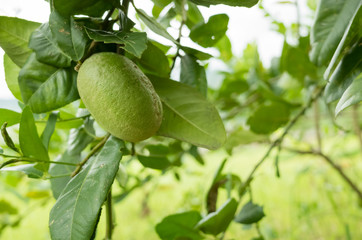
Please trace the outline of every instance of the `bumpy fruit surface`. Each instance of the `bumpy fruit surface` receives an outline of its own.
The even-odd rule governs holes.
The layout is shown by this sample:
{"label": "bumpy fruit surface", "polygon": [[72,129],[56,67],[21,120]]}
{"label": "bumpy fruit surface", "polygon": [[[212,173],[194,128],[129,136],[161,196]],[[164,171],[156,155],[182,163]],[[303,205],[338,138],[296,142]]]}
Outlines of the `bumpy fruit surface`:
{"label": "bumpy fruit surface", "polygon": [[113,135],[126,141],[135,142],[146,139],[154,135],[159,128],[162,121],[162,105],[159,97],[156,93],[150,81],[136,65],[132,61],[125,57],[118,54],[107,52],[92,55],[80,67],[77,79],[77,84],[80,97],[89,111],[98,123],[102,127]]}

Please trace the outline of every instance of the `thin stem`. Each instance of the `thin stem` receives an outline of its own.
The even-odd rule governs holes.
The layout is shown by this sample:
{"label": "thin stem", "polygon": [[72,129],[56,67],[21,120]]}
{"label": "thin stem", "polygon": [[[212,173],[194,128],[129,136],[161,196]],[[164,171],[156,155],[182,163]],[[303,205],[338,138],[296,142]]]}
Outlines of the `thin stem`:
{"label": "thin stem", "polygon": [[111,240],[112,238],[113,230],[114,226],[113,221],[112,197],[112,189],[110,189],[110,190],[107,197],[106,204],[106,234],[105,239],[107,240]]}
{"label": "thin stem", "polygon": [[361,191],[356,184],[354,184],[350,178],[345,174],[340,166],[333,161],[330,157],[319,151],[313,150],[307,151],[297,150],[288,148],[284,148],[287,149],[289,151],[295,152],[299,154],[307,154],[319,156],[326,160],[326,162],[330,164],[339,174],[348,184],[356,193],[361,201],[362,201],[362,193]]}
{"label": "thin stem", "polygon": [[284,139],[284,137],[288,134],[290,130],[295,124],[299,119],[299,118],[305,114],[306,110],[310,108],[313,102],[320,97],[323,91],[324,87],[317,89],[317,92],[314,97],[311,97],[307,103],[289,123],[280,137],[273,142],[272,143],[265,154],[264,155],[254,167],[250,173],[248,177],[244,183],[240,188],[239,194],[242,196],[246,189],[248,187],[252,180],[254,175],[257,170],[263,163],[268,157],[273,149],[277,146],[281,144]]}
{"label": "thin stem", "polygon": [[314,114],[315,132],[317,140],[317,146],[319,151],[323,150],[322,149],[322,140],[320,130],[320,111],[318,101],[315,101],[313,104]]}
{"label": "thin stem", "polygon": [[[57,120],[57,122],[64,122],[73,121],[81,119],[84,119],[91,116],[91,114],[88,114],[83,116],[77,117],[72,118],[64,119]],[[38,120],[40,121],[36,121],[36,123],[45,123],[48,121]]]}
{"label": "thin stem", "polygon": [[184,25],[185,25],[187,18],[185,7],[185,0],[182,0],[181,7],[182,7],[182,11],[181,15],[182,18],[179,29],[178,38],[175,40],[180,44],[177,46],[177,50],[175,55],[172,60],[171,71],[172,71],[175,66],[176,60],[180,55],[180,49],[182,34],[182,30]]}
{"label": "thin stem", "polygon": [[1,164],[0,165],[0,169],[7,165],[14,163],[20,162],[24,162],[41,163],[50,163],[63,165],[78,166],[78,164],[66,162],[50,161],[45,161],[37,159],[30,158],[18,156],[14,156],[6,155],[1,154],[1,156],[9,158],[14,158]]}
{"label": "thin stem", "polygon": [[358,104],[357,104],[353,106],[352,112],[353,116],[353,120],[355,131],[360,143],[361,151],[362,153],[362,139],[361,130],[359,122],[358,109]]}
{"label": "thin stem", "polygon": [[110,136],[110,134],[107,134],[91,151],[77,166],[77,167],[71,175],[71,177],[73,177],[77,174],[79,173],[82,168],[86,163],[97,151],[101,149],[106,142],[107,140]]}

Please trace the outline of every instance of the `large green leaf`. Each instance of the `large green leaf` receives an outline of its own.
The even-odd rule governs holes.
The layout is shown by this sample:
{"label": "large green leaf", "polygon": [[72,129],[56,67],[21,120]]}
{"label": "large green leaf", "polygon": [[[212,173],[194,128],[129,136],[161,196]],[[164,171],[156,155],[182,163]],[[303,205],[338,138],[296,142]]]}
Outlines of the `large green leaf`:
{"label": "large green leaf", "polygon": [[[93,137],[89,135],[84,126],[75,129],[71,129],[70,132],[66,151],[61,155],[56,158],[55,161],[71,163],[78,164],[81,160],[81,153],[87,145],[93,141]],[[49,170],[49,174],[55,177],[50,180],[51,184],[51,188],[53,193],[54,198],[58,198],[64,188],[71,178],[70,175],[75,169],[75,166],[67,165],[55,164],[51,164]]]}
{"label": "large green leaf", "polygon": [[311,34],[311,41],[312,49],[310,56],[312,61],[319,66],[324,65],[330,61],[342,38],[351,20],[353,20],[354,14],[360,7],[362,3],[360,0],[321,0],[318,7],[314,23],[312,27]]}
{"label": "large green leaf", "polygon": [[276,130],[288,122],[290,113],[289,109],[286,105],[281,103],[273,102],[272,104],[264,106],[259,107],[254,113],[248,120],[247,122],[253,132],[260,134],[268,134]]}
{"label": "large green leaf", "polygon": [[51,12],[49,19],[49,26],[51,30],[52,35],[57,43],[57,45],[61,48],[63,52],[69,56],[75,61],[79,61],[83,56],[85,52],[88,40],[87,36],[82,26],[76,22],[73,17],[64,17],[55,10]]}
{"label": "large green leaf", "polygon": [[11,17],[0,16],[0,46],[6,53],[14,63],[20,67],[24,65],[32,50],[28,48],[28,41],[31,34],[40,24],[35,22],[29,21],[22,19]]}
{"label": "large green leaf", "polygon": [[50,111],[66,105],[73,101],[78,99],[79,97],[76,85],[76,78],[77,74],[72,68],[56,68],[52,66],[41,63],[37,60],[34,53],[29,58],[27,62],[20,72],[19,77],[19,85],[24,102],[30,106],[33,112],[38,113]]}
{"label": "large green leaf", "polygon": [[29,47],[35,51],[37,60],[43,63],[52,65],[58,67],[70,67],[72,59],[66,54],[63,51],[58,45],[55,37],[53,37],[48,23],[44,23],[32,33],[29,42]]}
{"label": "large green leaf", "polygon": [[253,203],[251,201],[246,204],[243,207],[239,213],[235,218],[235,221],[239,223],[246,224],[250,224],[255,223],[261,220],[265,215],[262,207],[258,205]]}
{"label": "large green leaf", "polygon": [[211,47],[215,45],[225,34],[228,28],[228,24],[229,18],[226,14],[217,14],[219,15],[214,15],[210,17],[207,23],[202,23],[194,26],[191,30],[189,37],[195,42],[204,47]]}
{"label": "large green leaf", "polygon": [[177,45],[179,45],[179,43],[169,34],[165,28],[161,25],[153,18],[147,15],[142,9],[137,9],[136,7],[136,11],[141,20],[146,24],[148,28],[157,34],[166,38],[170,40]]}
{"label": "large green leaf", "polygon": [[7,54],[4,54],[4,64],[5,80],[7,85],[9,89],[12,93],[14,97],[18,99],[20,101],[22,101],[20,89],[18,83],[18,77],[20,70],[20,69],[10,58]]}
{"label": "large green leaf", "polygon": [[187,54],[181,58],[181,63],[180,82],[181,82],[188,85],[193,87],[203,94],[205,97],[207,94],[207,82],[205,68],[198,63],[196,58],[194,56],[188,55]]}
{"label": "large green leaf", "polygon": [[214,235],[215,236],[224,231],[225,231],[233,219],[236,211],[237,209],[237,202],[235,199],[231,198],[226,201],[216,212],[213,212],[209,214],[200,220],[197,224],[195,228],[199,229],[205,233]]}
{"label": "large green leaf", "polygon": [[125,50],[139,59],[147,47],[147,37],[146,33],[142,32],[110,32],[101,30],[97,30],[86,28],[86,31],[89,37],[97,42],[112,43],[123,44],[119,47],[126,49]]}
{"label": "large green leaf", "polygon": [[362,99],[362,73],[360,74],[359,74],[357,78],[353,80],[352,84],[349,86],[343,94],[336,107],[335,115],[339,114],[342,111],[346,108],[352,105],[359,103]]}
{"label": "large green leaf", "polygon": [[11,126],[20,122],[21,116],[21,114],[17,112],[7,109],[0,108],[0,127],[6,122],[7,122],[7,126]]}
{"label": "large green leaf", "polygon": [[47,162],[49,161],[48,153],[40,138],[38,134],[33,115],[29,107],[27,105],[23,110],[20,123],[19,132],[19,141],[21,150],[24,156],[27,157],[33,158],[46,163],[41,163],[37,164],[37,168],[44,171],[47,170],[48,166]]}
{"label": "large green leaf", "polygon": [[124,142],[111,136],[106,143],[100,152],[96,157],[92,157],[82,171],[70,180],[57,200],[50,213],[49,225],[51,236],[53,240],[60,240],[69,239],[86,240],[90,239],[94,230],[101,207],[105,200],[118,170],[119,163],[122,157],[122,153],[121,148],[124,148]]}
{"label": "large green leaf", "polygon": [[190,0],[196,4],[205,6],[209,7],[211,5],[223,4],[231,6],[232,6],[251,7],[258,3],[258,0]]}
{"label": "large green leaf", "polygon": [[163,121],[158,132],[159,135],[170,137],[191,143],[195,145],[211,149],[215,149],[221,146],[224,142],[226,138],[225,130],[221,119],[215,107],[209,102],[195,89],[184,84],[167,79],[150,76],[152,82],[156,91],[160,97],[163,104]]}
{"label": "large green leaf", "polygon": [[109,0],[74,0],[70,1],[66,0],[53,0],[53,7],[60,13],[65,16],[73,15],[76,14],[80,14],[87,15],[95,17],[101,17],[106,10],[111,9],[112,5],[117,1]]}
{"label": "large green leaf", "polygon": [[181,239],[194,240],[203,239],[203,237],[199,234],[198,230],[194,229],[195,225],[201,220],[201,216],[199,212],[195,211],[187,211],[189,212],[184,212],[167,216],[161,222],[157,224],[155,228],[157,233],[162,240]]}
{"label": "large green leaf", "polygon": [[362,71],[362,57],[361,59],[362,51],[362,42],[358,42],[347,52],[346,52],[344,56],[339,63],[331,76],[327,85],[325,89],[325,98],[328,103],[332,102],[340,98],[351,83]]}

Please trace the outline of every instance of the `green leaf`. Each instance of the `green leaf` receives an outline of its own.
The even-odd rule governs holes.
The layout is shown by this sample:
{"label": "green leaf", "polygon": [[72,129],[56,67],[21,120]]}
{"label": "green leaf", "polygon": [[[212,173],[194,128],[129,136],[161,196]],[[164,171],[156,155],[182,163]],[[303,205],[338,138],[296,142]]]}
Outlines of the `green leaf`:
{"label": "green leaf", "polygon": [[19,149],[17,148],[9,135],[6,129],[7,126],[7,122],[5,122],[1,127],[1,134],[3,138],[6,145],[11,149],[16,152],[20,153]]}
{"label": "green leaf", "polygon": [[25,174],[30,178],[36,178],[34,179],[41,178],[42,178],[43,174],[43,172],[36,168],[36,164],[24,164],[20,165],[3,168],[0,171],[10,171],[21,172]]}
{"label": "green leaf", "polygon": [[200,220],[197,224],[195,228],[199,229],[205,233],[214,235],[215,236],[222,232],[226,230],[229,225],[234,218],[234,215],[237,209],[237,202],[235,199],[231,198],[226,201],[216,212],[213,212],[209,214]]}
{"label": "green leaf", "polygon": [[249,8],[253,6],[258,3],[258,0],[189,0],[196,4],[205,6],[209,7],[211,5],[223,4],[231,6],[249,7]]}
{"label": "green leaf", "polygon": [[193,240],[204,239],[195,228],[194,230],[194,226],[201,220],[201,216],[199,212],[195,211],[184,212],[170,215],[164,218],[161,222],[157,224],[155,228],[157,233],[162,240],[181,239]]}
{"label": "green leaf", "polygon": [[45,163],[39,163],[36,165],[38,169],[45,171],[47,170],[48,166],[47,162],[49,161],[48,153],[41,140],[38,135],[37,130],[33,116],[32,112],[27,105],[23,110],[20,123],[19,132],[19,141],[21,150],[24,156],[27,157],[34,158],[40,161],[42,161]]}
{"label": "green leaf", "polygon": [[259,134],[267,134],[271,133],[288,122],[290,113],[289,108],[285,104],[274,102],[272,104],[264,106],[259,107],[254,113],[248,120],[247,123],[252,131]]}
{"label": "green leaf", "polygon": [[11,60],[7,54],[4,54],[4,64],[5,80],[8,87],[11,92],[15,98],[16,98],[20,101],[22,101],[20,89],[18,83],[18,77],[20,70],[20,68]]}
{"label": "green leaf", "polygon": [[159,156],[146,156],[138,155],[137,157],[141,164],[145,167],[153,169],[157,169],[162,170],[167,168],[172,165],[171,164],[169,160],[165,157]]}
{"label": "green leaf", "polygon": [[189,29],[190,29],[197,24],[202,23],[204,23],[204,19],[202,15],[202,14],[198,8],[194,3],[190,2],[186,3],[188,4],[187,17],[186,24]]}
{"label": "green leaf", "polygon": [[31,34],[40,24],[35,22],[25,20],[13,17],[0,16],[0,46],[17,66],[22,67],[31,53],[31,51],[28,47],[28,41]]}
{"label": "green leaf", "polygon": [[73,17],[64,17],[55,10],[51,12],[49,19],[49,26],[53,37],[54,37],[57,44],[62,50],[68,56],[75,61],[79,61],[83,56],[85,52],[88,40],[88,39],[83,27],[75,21]]}
{"label": "green leaf", "polygon": [[360,8],[362,4],[360,0],[321,0],[319,3],[314,23],[312,27],[311,34],[311,41],[312,49],[310,55],[312,62],[319,66],[324,65],[330,61],[342,38],[351,20],[353,20],[354,14]]}
{"label": "green leaf", "polygon": [[141,20],[145,23],[148,28],[157,34],[164,37],[169,40],[170,40],[177,45],[179,45],[179,43],[169,34],[165,28],[161,25],[153,18],[149,16],[141,9],[139,9],[135,8],[137,13]]}
{"label": "green leaf", "polygon": [[198,63],[196,58],[190,55],[186,55],[181,58],[181,67],[180,78],[180,82],[188,85],[195,88],[196,89],[206,97],[207,93],[207,82],[205,68]]}
{"label": "green leaf", "polygon": [[11,110],[0,108],[0,126],[1,126],[6,122],[8,123],[7,126],[11,126],[20,122],[21,117],[21,113],[16,112]]}
{"label": "green leaf", "polygon": [[195,56],[197,59],[202,60],[206,60],[212,58],[213,56],[209,54],[198,50],[193,48],[182,46],[181,45],[181,49],[187,54]]}
{"label": "green leaf", "polygon": [[70,67],[72,59],[66,54],[63,51],[58,45],[55,37],[53,37],[48,23],[44,23],[32,33],[29,42],[29,47],[35,51],[37,60],[43,63],[51,65],[58,67]]}
{"label": "green leaf", "polygon": [[50,139],[55,129],[58,113],[51,113],[49,116],[45,129],[44,129],[42,134],[41,137],[42,142],[47,150],[49,145]]}
{"label": "green leaf", "polygon": [[251,201],[246,204],[243,207],[239,213],[235,218],[234,221],[244,224],[252,224],[257,222],[261,220],[265,215],[262,207],[258,205],[251,202]]}
{"label": "green leaf", "polygon": [[142,53],[146,50],[147,46],[147,37],[146,33],[142,32],[110,32],[101,30],[97,30],[86,28],[86,31],[89,37],[97,42],[112,43],[123,44],[120,47],[124,49],[129,53],[139,58],[141,57]]}
{"label": "green leaf", "polygon": [[105,11],[111,9],[115,2],[116,1],[110,0],[74,0],[70,1],[66,0],[53,0],[53,5],[55,9],[56,10],[61,14],[65,16],[80,14],[86,15],[94,17],[101,17]]}
{"label": "green leaf", "polygon": [[[147,48],[143,53],[140,59],[135,59],[135,61],[139,63],[141,67],[144,71],[152,74],[152,73],[162,77],[169,77],[170,73],[170,68],[168,59],[163,51],[152,43],[151,41],[148,41]],[[157,61],[154,60],[157,59]]]}
{"label": "green leaf", "polygon": [[238,146],[244,145],[256,142],[263,142],[268,141],[268,137],[264,135],[262,135],[256,134],[250,131],[242,129],[236,129],[228,135],[227,140],[224,146],[226,150],[230,153],[231,153],[232,149]]}
{"label": "green leaf", "polygon": [[[9,202],[3,199],[0,199],[0,214],[8,214],[13,215],[18,213],[18,210]],[[3,224],[2,226],[4,226]]]}
{"label": "green leaf", "polygon": [[339,63],[331,76],[327,85],[325,89],[325,98],[328,104],[340,98],[351,83],[362,71],[362,61],[361,57],[362,53],[362,46],[361,42],[357,42],[344,56]]}
{"label": "green leaf", "polygon": [[203,158],[199,152],[197,147],[193,145],[192,145],[188,152],[188,153],[194,157],[194,158],[199,164],[204,165],[205,163],[205,162]]}
{"label": "green leaf", "polygon": [[157,93],[160,97],[163,105],[163,121],[159,130],[158,129],[158,134],[164,136],[174,138],[183,141],[189,142],[197,146],[213,149],[220,147],[224,142],[226,138],[225,130],[221,119],[215,107],[210,103],[196,90],[188,86],[178,82],[153,76],[149,76]]}
{"label": "green leaf", "polygon": [[352,84],[349,86],[343,94],[336,107],[335,114],[336,116],[342,111],[346,108],[352,105],[359,103],[362,99],[362,73],[360,74],[359,74],[357,78],[353,80]]}
{"label": "green leaf", "polygon": [[199,24],[192,28],[189,37],[195,42],[204,47],[211,47],[215,45],[225,34],[228,28],[228,24],[229,18],[226,14],[217,14],[219,15],[214,15],[210,17],[207,23],[203,23]]}
{"label": "green leaf", "polygon": [[[66,151],[61,155],[56,158],[55,161],[71,163],[77,163],[81,162],[81,153],[87,146],[89,144],[94,140],[92,136],[89,135],[84,126],[75,129],[71,129],[70,132]],[[51,179],[51,187],[53,194],[54,198],[57,199],[71,178],[70,175],[75,169],[75,166],[67,165],[55,164],[51,164],[49,170],[49,174],[56,177]],[[55,176],[64,176],[62,177],[57,177]]]}
{"label": "green leaf", "polygon": [[219,50],[220,54],[220,58],[224,61],[226,62],[230,60],[233,56],[232,50],[232,46],[230,40],[226,34],[216,43],[215,47]]}
{"label": "green leaf", "polygon": [[73,69],[69,68],[64,69],[62,68],[59,69],[52,66],[41,63],[37,61],[34,52],[29,58],[27,62],[20,72],[19,77],[19,84],[23,99],[26,104],[30,106],[33,112],[38,113],[50,111],[66,105],[78,99],[79,97],[76,84],[76,78],[77,74]]}
{"label": "green leaf", "polygon": [[124,148],[124,142],[111,136],[106,143],[98,155],[90,159],[84,169],[69,181],[62,193],[57,200],[50,213],[49,226],[52,239],[57,240],[69,239],[86,240],[90,239],[93,233],[101,207],[105,200],[118,170],[118,168],[122,155],[121,148]]}

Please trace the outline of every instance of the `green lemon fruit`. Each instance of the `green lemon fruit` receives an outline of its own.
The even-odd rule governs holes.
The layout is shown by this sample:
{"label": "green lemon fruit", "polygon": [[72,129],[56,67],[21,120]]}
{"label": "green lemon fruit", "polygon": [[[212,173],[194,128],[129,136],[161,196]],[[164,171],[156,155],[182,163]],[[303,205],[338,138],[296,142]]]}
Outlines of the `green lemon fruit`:
{"label": "green lemon fruit", "polygon": [[89,111],[101,127],[102,127],[113,135],[126,141],[135,142],[146,139],[154,135],[159,128],[162,121],[162,104],[150,81],[136,65],[129,59],[121,55],[108,52],[104,52],[95,54],[88,58],[80,67],[77,79],[77,84],[80,97]]}

